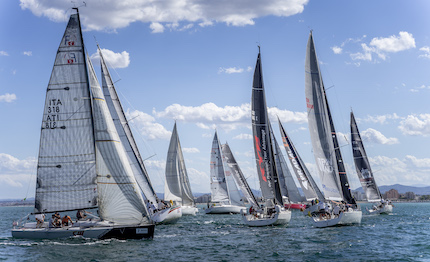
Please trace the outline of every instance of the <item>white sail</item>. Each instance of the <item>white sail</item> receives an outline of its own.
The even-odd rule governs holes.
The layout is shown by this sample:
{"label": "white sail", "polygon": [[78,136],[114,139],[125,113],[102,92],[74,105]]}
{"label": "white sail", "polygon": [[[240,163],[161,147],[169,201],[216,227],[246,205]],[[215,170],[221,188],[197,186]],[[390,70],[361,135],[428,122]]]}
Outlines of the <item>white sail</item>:
{"label": "white sail", "polygon": [[235,182],[232,171],[227,163],[227,161],[225,158],[223,153],[222,152],[223,158],[224,169],[225,171],[225,176],[228,189],[229,197],[232,205],[240,206],[244,206],[244,204],[238,188]]}
{"label": "white sail", "polygon": [[103,93],[118,134],[122,144],[127,154],[128,160],[130,163],[135,178],[140,188],[148,200],[156,204],[158,199],[147,172],[132,133],[114,85],[100,49],[98,47],[102,71],[102,83]]}
{"label": "white sail", "polygon": [[224,166],[222,157],[220,147],[219,141],[217,135],[217,131],[215,133],[212,146],[211,155],[210,169],[211,189],[211,202],[222,202],[228,204],[230,204],[227,185],[224,170]]}
{"label": "white sail", "polygon": [[94,144],[91,105],[83,43],[78,14],[72,14],[58,49],[50,80],[47,89],[42,124],[37,171],[37,178],[35,208],[35,213],[91,208],[97,206],[97,195],[95,157],[95,148]]}
{"label": "white sail", "polygon": [[146,217],[146,208],[133,173],[125,151],[117,132],[101,89],[92,66],[91,62],[88,57],[87,61],[89,70],[89,75],[90,85],[93,97],[94,132],[97,151],[97,171],[98,175],[97,180],[99,195],[99,214],[102,219],[114,222],[117,224],[139,224],[147,221]]}
{"label": "white sail", "polygon": [[166,174],[165,191],[164,200],[170,200],[175,201],[184,206],[194,206],[194,198],[191,191],[191,188],[187,173],[180,143],[175,122],[170,142],[169,147],[166,164]]}

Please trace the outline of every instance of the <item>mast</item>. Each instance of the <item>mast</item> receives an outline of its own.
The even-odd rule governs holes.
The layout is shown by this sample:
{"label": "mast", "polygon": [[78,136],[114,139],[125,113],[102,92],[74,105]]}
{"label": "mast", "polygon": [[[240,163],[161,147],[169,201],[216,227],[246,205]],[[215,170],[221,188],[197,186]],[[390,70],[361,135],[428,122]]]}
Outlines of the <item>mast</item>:
{"label": "mast", "polygon": [[306,197],[307,201],[318,199],[322,201],[325,199],[318,187],[300,156],[297,151],[294,145],[287,134],[278,117],[278,121],[282,138],[286,152],[289,158],[291,166],[292,166],[297,178]]}
{"label": "mast", "polygon": [[382,196],[377,185],[373,175],[367,155],[363,144],[353,112],[351,110],[351,121],[350,125],[351,129],[351,136],[353,156],[357,174],[367,198],[368,202],[376,202],[382,200]]}
{"label": "mast", "polygon": [[251,110],[252,116],[252,127],[254,139],[254,149],[257,167],[257,171],[259,176],[259,180],[263,198],[267,200],[272,199],[274,200],[275,204],[283,205],[282,195],[280,190],[276,165],[273,152],[273,148],[270,129],[270,124],[268,116],[263,81],[261,60],[260,47],[255,68],[252,90]]}

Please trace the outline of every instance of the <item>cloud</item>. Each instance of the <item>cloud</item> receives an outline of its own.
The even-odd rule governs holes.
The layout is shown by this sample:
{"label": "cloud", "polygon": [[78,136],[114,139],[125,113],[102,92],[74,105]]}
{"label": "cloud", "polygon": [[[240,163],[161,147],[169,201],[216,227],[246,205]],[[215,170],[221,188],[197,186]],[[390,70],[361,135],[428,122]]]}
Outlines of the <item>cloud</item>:
{"label": "cloud", "polygon": [[414,156],[408,155],[406,155],[406,159],[410,161],[413,165],[419,168],[430,168],[430,158],[427,158],[419,159]]}
{"label": "cloud", "polygon": [[[194,23],[198,24],[202,27],[216,23],[223,23],[233,26],[243,26],[255,24],[255,19],[266,16],[273,16],[286,17],[301,13],[309,0],[288,0],[290,1],[278,0],[255,1],[249,0],[238,1],[222,0],[217,1],[207,0],[186,0],[182,1],[172,0],[158,1],[136,0],[93,0],[88,2],[87,7],[80,9],[83,26],[88,30],[113,30],[126,27],[131,23],[135,22],[150,23],[152,30],[155,25],[160,31],[159,25],[183,22],[187,24]],[[66,1],[42,0],[21,0],[20,6],[23,10],[28,9],[36,16],[44,16],[56,22],[63,22],[67,17],[66,10],[70,9],[70,3]]]}
{"label": "cloud", "polygon": [[[225,130],[233,130],[242,127],[250,128],[251,124],[251,111],[250,104],[243,104],[240,106],[231,106],[219,107],[213,103],[206,103],[199,106],[185,106],[177,104],[174,104],[167,107],[162,111],[158,112],[154,109],[153,114],[157,117],[167,118],[181,120],[187,122],[196,123],[197,126],[203,129],[212,129],[219,127]],[[305,112],[294,112],[286,110],[281,110],[277,108],[269,108],[268,111],[270,119],[274,124],[278,115],[282,122],[307,123],[307,116]]]}
{"label": "cloud", "polygon": [[150,24],[150,28],[152,31],[152,33],[163,33],[164,31],[164,26],[161,24],[157,22],[154,22]]}
{"label": "cloud", "polygon": [[387,122],[387,120],[393,120],[402,119],[395,113],[391,114],[381,115],[371,116],[367,116],[367,118],[365,119],[363,119],[363,121],[377,123],[382,124],[386,124]]}
{"label": "cloud", "polygon": [[367,129],[361,132],[361,136],[364,141],[367,141],[378,144],[388,144],[386,145],[398,144],[399,142],[397,138],[389,138],[385,137],[382,133],[374,129],[370,128]]}
{"label": "cloud", "polygon": [[430,89],[430,86],[421,85],[421,86],[414,88],[410,89],[410,92],[412,92],[416,93],[420,91],[421,90],[426,89]]}
{"label": "cloud", "polygon": [[425,46],[421,48],[418,50],[423,52],[424,53],[418,56],[421,57],[425,58],[430,59],[430,48],[429,46]]}
{"label": "cloud", "polygon": [[227,74],[240,73],[244,72],[244,69],[242,68],[230,67],[232,68],[226,68],[220,67],[218,71],[218,73],[225,73]]}
{"label": "cloud", "polygon": [[164,139],[168,140],[171,136],[171,132],[167,130],[160,124],[155,122],[155,118],[145,113],[141,112],[137,110],[131,111],[127,110],[126,115],[133,127],[137,129],[139,133],[150,140],[160,139]]}
{"label": "cloud", "polygon": [[[103,49],[101,49],[103,56],[103,57],[108,67],[113,68],[126,68],[130,64],[130,60],[129,53],[125,51],[124,51],[120,53],[116,53],[108,49],[101,48]],[[90,58],[96,62],[100,62],[100,57],[98,52],[97,52],[93,54],[92,54]]]}
{"label": "cloud", "polygon": [[24,51],[23,54],[24,55],[28,56],[32,56],[32,51]]}
{"label": "cloud", "polygon": [[9,54],[5,51],[0,51],[0,56],[9,56]]}
{"label": "cloud", "polygon": [[15,94],[11,94],[7,93],[3,95],[0,95],[0,102],[4,102],[8,103],[12,102],[17,99],[16,95]]}
{"label": "cloud", "polygon": [[242,140],[252,140],[253,138],[251,134],[240,134],[234,137],[233,138],[233,139]]}
{"label": "cloud", "polygon": [[405,135],[418,136],[422,136],[426,137],[430,135],[430,114],[422,114],[418,115],[408,115],[405,119],[400,122],[399,128],[401,132]]}
{"label": "cloud", "polygon": [[[31,177],[36,173],[37,160],[34,158],[30,158],[23,160],[21,160],[8,154],[0,153],[0,184],[8,187],[17,188],[22,188],[32,181]],[[20,196],[21,197],[24,193],[20,191],[16,196]],[[7,189],[10,190],[10,188]]]}
{"label": "cloud", "polygon": [[199,149],[195,148],[182,148],[182,151],[186,153],[198,153],[200,152]]}
{"label": "cloud", "polygon": [[334,46],[331,48],[332,50],[335,54],[341,54],[342,52],[342,48],[337,46]]}

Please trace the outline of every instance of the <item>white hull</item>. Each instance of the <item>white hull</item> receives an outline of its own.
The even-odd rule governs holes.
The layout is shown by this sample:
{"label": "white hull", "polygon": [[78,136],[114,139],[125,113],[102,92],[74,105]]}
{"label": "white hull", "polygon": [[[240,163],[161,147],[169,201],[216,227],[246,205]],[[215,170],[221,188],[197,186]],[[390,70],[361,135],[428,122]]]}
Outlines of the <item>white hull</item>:
{"label": "white hull", "polygon": [[206,209],[205,208],[205,213],[208,214],[237,214],[241,213],[241,210],[245,210],[247,208],[242,206],[226,205],[218,205],[216,206],[212,206]]}
{"label": "white hull", "polygon": [[288,224],[291,219],[291,212],[292,211],[279,208],[279,206],[276,206],[276,212],[269,216],[258,213],[256,215],[247,213],[246,211],[242,211],[242,219],[247,226],[258,227],[274,225],[284,225]]}
{"label": "white hull", "polygon": [[78,237],[100,239],[112,238],[125,239],[133,239],[152,238],[154,231],[154,224],[130,225],[115,225],[115,224],[103,221],[80,221],[72,225],[58,228],[49,228],[47,222],[44,223],[43,227],[39,228],[36,227],[36,223],[26,223],[22,228],[12,228],[12,237],[26,239],[56,239]]}
{"label": "white hull", "polygon": [[175,206],[170,208],[168,213],[164,220],[158,223],[167,224],[172,224],[177,222],[182,216],[182,210],[181,206]]}
{"label": "white hull", "polygon": [[319,228],[335,226],[346,225],[361,224],[362,212],[361,210],[351,210],[353,211],[341,212],[339,216],[333,215],[332,214],[329,218],[327,217],[322,217],[317,215],[312,217],[314,224],[314,226]]}
{"label": "white hull", "polygon": [[392,213],[393,209],[393,205],[385,205],[381,208],[372,209],[368,209],[368,212],[371,214],[388,214]]}
{"label": "white hull", "polygon": [[154,213],[151,217],[152,221],[153,221],[158,224],[163,222],[167,217],[169,215],[170,209],[171,208],[168,208],[161,210]]}
{"label": "white hull", "polygon": [[198,208],[193,206],[181,206],[182,210],[182,214],[183,216],[188,215],[190,215],[195,216],[198,212]]}

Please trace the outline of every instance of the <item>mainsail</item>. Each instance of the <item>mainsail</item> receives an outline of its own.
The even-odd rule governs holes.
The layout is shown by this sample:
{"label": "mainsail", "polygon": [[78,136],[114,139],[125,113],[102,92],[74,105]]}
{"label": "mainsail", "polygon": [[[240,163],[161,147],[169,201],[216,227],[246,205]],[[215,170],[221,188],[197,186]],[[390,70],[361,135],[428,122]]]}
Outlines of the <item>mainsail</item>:
{"label": "mainsail", "polygon": [[35,213],[72,210],[97,207],[96,162],[92,110],[84,48],[79,18],[79,14],[72,14],[58,49],[50,80],[47,89],[42,124],[38,162],[35,207]]}
{"label": "mainsail", "polygon": [[324,194],[327,199],[340,201],[344,199],[340,183],[338,167],[336,163],[336,154],[332,136],[331,121],[324,87],[318,64],[313,38],[311,31],[307,45],[305,65],[305,86],[306,100],[308,115],[308,121],[314,155],[322,183]]}
{"label": "mainsail", "polygon": [[210,168],[211,190],[211,202],[221,202],[226,204],[230,204],[229,194],[228,193],[228,189],[225,176],[223,160],[222,157],[218,137],[216,131],[215,133],[212,146],[211,155]]}
{"label": "mainsail", "polygon": [[185,164],[175,122],[169,146],[166,164],[166,171],[165,175],[166,177],[164,195],[164,200],[170,200],[178,202],[181,206],[194,206],[194,198],[192,193],[190,184],[185,165]]}
{"label": "mainsail", "polygon": [[104,59],[101,49],[98,47],[100,58],[102,74],[102,85],[104,96],[114,123],[122,144],[125,150],[133,172],[135,178],[140,188],[148,200],[156,205],[158,199],[153,187],[139,151],[123,109],[107,66]]}
{"label": "mainsail", "polygon": [[243,174],[232,153],[228,144],[227,143],[222,145],[222,152],[225,159],[225,163],[228,165],[231,170],[234,177],[242,192],[248,201],[250,203],[255,207],[259,207],[257,199],[256,199]]}
{"label": "mainsail", "polygon": [[293,144],[283,127],[281,123],[278,118],[279,128],[280,126],[280,131],[284,145],[286,151],[291,165],[305,195],[307,201],[316,200],[314,199],[324,200],[324,197],[318,187],[300,156],[295,148],[294,144]]}
{"label": "mainsail", "polygon": [[275,161],[274,159],[272,143],[269,120],[267,110],[262,72],[261,56],[259,51],[255,68],[252,90],[251,110],[252,126],[254,144],[254,148],[258,175],[263,198],[266,199],[274,199],[275,203],[278,204],[283,205],[282,195],[281,195]]}
{"label": "mainsail", "polygon": [[355,165],[358,176],[364,191],[369,202],[374,202],[381,201],[382,197],[378,187],[377,187],[364,146],[357,126],[353,112],[351,112],[351,121],[350,125],[351,129],[351,134],[352,148],[354,160]]}

